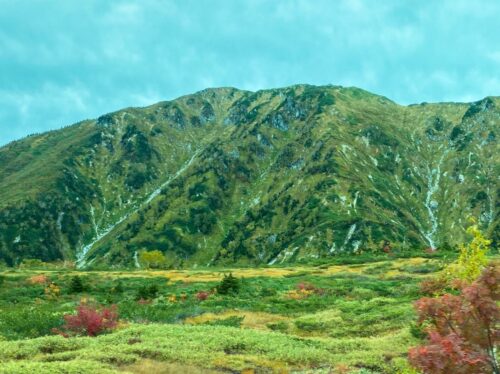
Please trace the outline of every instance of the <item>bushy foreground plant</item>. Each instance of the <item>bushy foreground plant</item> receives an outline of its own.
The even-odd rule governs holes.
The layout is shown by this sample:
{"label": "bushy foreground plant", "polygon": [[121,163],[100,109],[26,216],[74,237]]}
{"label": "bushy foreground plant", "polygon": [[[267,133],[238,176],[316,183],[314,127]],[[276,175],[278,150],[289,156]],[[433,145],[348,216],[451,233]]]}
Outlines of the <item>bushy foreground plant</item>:
{"label": "bushy foreground plant", "polygon": [[446,276],[451,279],[460,279],[468,282],[472,282],[479,277],[482,271],[488,262],[487,255],[490,249],[491,240],[485,238],[475,222],[476,221],[471,221],[474,223],[467,229],[467,233],[471,235],[472,239],[470,243],[466,245],[462,244],[460,247],[460,252],[457,261],[448,267],[445,272]]}
{"label": "bushy foreground plant", "polygon": [[473,237],[468,245],[463,244],[459,246],[460,250],[458,259],[447,266],[441,274],[434,278],[428,279],[421,283],[420,288],[421,293],[425,295],[434,296],[442,295],[448,291],[457,289],[457,285],[464,283],[470,283],[477,279],[486,266],[488,262],[487,254],[490,250],[491,241],[485,238],[473,219],[471,222],[473,223],[466,231]]}
{"label": "bushy foreground plant", "polygon": [[418,316],[418,322],[424,329],[427,334],[427,341],[425,345],[413,348],[409,352],[410,364],[426,373],[434,374],[443,373],[471,374],[492,372],[496,374],[500,373],[496,355],[496,348],[500,342],[500,331],[498,327],[500,316],[500,309],[498,305],[500,298],[500,266],[488,266],[476,281],[469,285],[461,283],[459,295],[446,294],[440,297],[434,298],[425,297],[417,301],[415,305]]}
{"label": "bushy foreground plant", "polygon": [[116,306],[114,305],[109,308],[104,308],[100,310],[93,306],[84,304],[80,304],[77,308],[76,315],[64,315],[65,324],[59,329],[55,329],[54,332],[64,336],[85,335],[93,337],[116,328],[118,321],[118,314]]}
{"label": "bushy foreground plant", "polygon": [[53,310],[52,305],[44,305],[33,307],[19,308],[12,304],[9,308],[2,308],[0,316],[0,335],[9,340],[32,338],[51,334],[54,328],[61,326],[61,313]]}

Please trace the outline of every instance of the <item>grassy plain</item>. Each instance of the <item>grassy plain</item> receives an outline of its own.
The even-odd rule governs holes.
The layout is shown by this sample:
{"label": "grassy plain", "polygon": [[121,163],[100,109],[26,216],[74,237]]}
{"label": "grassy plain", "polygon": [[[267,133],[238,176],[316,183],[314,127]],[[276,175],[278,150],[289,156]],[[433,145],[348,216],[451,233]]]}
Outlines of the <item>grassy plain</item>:
{"label": "grassy plain", "polygon": [[[3,282],[0,288],[0,373],[117,373],[174,373],[251,372],[354,373],[411,373],[406,363],[406,350],[419,341],[410,333],[414,316],[412,302],[420,297],[419,284],[423,279],[440,271],[444,260],[429,258],[394,259],[386,257],[355,264],[207,270],[82,272],[69,270],[9,270],[2,273]],[[122,322],[119,328],[111,333],[94,338],[85,337],[65,338],[53,334],[52,329],[62,326],[64,314],[70,313],[82,301],[102,305],[117,304]],[[212,294],[205,300],[198,300],[197,292],[211,292],[229,270],[241,281],[240,293],[233,295]],[[29,279],[42,273],[61,290],[58,295],[46,294],[44,284],[32,284]],[[158,294],[147,301],[138,301],[140,287],[157,285]],[[71,293],[69,284],[76,274],[83,279],[86,290],[80,293]]]}

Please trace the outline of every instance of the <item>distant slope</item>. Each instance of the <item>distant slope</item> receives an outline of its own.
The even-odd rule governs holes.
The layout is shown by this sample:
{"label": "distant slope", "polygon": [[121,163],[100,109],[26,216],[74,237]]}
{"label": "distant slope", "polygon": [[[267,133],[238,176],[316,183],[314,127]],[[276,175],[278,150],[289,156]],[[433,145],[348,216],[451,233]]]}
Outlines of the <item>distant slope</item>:
{"label": "distant slope", "polygon": [[247,263],[274,263],[306,257],[330,256],[338,252],[380,248],[386,240],[401,248],[453,245],[463,239],[467,216],[475,216],[489,235],[498,243],[500,99],[494,96],[471,104],[448,103],[401,106],[387,99],[356,88],[300,86],[252,92],[227,88],[211,89],[145,108],[129,108],[59,130],[23,139],[0,148],[0,258],[11,264],[26,258],[57,259],[62,258],[79,259],[79,263],[133,264],[136,252],[142,249],[160,249],[166,253],[172,265]]}

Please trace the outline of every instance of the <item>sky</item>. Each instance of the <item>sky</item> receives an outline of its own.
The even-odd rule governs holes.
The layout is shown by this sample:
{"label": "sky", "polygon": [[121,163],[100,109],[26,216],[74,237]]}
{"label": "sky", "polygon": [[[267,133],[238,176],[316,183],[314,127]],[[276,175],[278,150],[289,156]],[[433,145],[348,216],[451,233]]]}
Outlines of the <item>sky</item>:
{"label": "sky", "polygon": [[129,106],[144,106],[211,87],[230,86],[250,90],[280,87],[299,83],[356,86],[387,97],[401,104],[448,101],[474,101],[490,95],[500,95],[500,1],[438,0],[239,0],[87,0],[83,1],[51,0],[0,0],[0,145],[30,134],[58,128]]}

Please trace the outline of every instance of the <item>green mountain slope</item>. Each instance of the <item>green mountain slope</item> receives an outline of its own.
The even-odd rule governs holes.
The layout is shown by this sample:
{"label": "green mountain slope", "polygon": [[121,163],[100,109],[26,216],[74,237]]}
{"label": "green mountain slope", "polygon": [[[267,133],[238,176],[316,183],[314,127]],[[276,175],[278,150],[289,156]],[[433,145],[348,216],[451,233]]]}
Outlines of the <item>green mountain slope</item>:
{"label": "green mountain slope", "polygon": [[78,259],[79,264],[133,264],[137,251],[156,249],[165,252],[172,266],[295,261],[299,258],[330,256],[340,252],[380,248],[387,240],[394,246],[404,248],[452,245],[463,240],[467,216],[477,217],[489,236],[498,243],[500,99],[492,96],[472,104],[448,103],[401,106],[387,99],[356,88],[300,86],[252,92],[227,88],[211,89],[145,108],[129,108],[56,131],[29,137],[0,148],[0,259],[16,264],[23,258],[57,259],[62,258]]}

